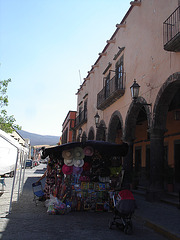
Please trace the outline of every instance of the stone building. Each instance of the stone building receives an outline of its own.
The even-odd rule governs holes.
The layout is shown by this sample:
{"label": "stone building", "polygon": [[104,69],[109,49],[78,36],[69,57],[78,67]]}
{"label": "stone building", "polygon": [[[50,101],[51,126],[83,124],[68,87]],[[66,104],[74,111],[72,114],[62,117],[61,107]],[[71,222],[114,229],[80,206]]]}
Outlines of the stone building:
{"label": "stone building", "polygon": [[[129,174],[130,181],[137,180],[139,185],[142,185],[152,193],[153,197],[157,197],[162,190],[167,190],[167,185],[169,178],[174,186],[174,191],[178,191],[180,186],[180,73],[180,1],[176,0],[135,0],[130,3],[130,7],[121,22],[116,25],[116,29],[97,59],[91,68],[77,92],[77,113],[75,127],[77,140],[89,139],[92,140],[101,140],[119,143],[123,141],[129,143],[129,151],[127,156],[123,159],[124,167]],[[94,115],[100,123],[95,124]],[[136,94],[132,96],[131,93]]]}

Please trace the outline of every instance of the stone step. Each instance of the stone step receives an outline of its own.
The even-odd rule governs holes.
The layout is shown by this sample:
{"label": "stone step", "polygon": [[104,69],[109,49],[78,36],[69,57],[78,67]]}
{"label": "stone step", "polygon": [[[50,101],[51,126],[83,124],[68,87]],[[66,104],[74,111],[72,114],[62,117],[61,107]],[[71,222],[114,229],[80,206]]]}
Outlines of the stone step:
{"label": "stone step", "polygon": [[[167,204],[173,205],[174,206],[178,208],[180,208],[180,197],[179,193],[175,192],[165,192],[162,194],[161,201]],[[135,194],[137,194],[145,197],[146,195],[146,187],[140,186],[138,186],[137,189],[133,189],[132,192]]]}

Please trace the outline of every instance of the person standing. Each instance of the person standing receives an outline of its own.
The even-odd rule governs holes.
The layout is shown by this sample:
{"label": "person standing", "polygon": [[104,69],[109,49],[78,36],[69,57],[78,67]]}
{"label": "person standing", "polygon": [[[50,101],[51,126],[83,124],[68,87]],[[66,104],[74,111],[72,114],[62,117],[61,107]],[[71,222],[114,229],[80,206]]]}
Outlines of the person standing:
{"label": "person standing", "polygon": [[57,182],[57,178],[56,169],[54,168],[54,164],[52,164],[51,162],[47,164],[47,169],[43,175],[37,182],[41,181],[42,179],[46,178],[44,190],[45,197],[46,199],[50,199],[50,194],[52,194],[54,189],[56,188]]}

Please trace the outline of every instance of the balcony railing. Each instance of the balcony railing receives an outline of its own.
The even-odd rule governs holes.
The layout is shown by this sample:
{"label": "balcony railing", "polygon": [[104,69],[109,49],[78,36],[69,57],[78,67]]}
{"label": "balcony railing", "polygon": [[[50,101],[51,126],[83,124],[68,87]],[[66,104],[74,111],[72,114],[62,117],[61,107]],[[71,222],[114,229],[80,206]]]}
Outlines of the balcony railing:
{"label": "balcony railing", "polygon": [[125,72],[121,73],[121,77],[119,78],[115,75],[103,88],[97,95],[97,109],[103,110],[105,109],[113,103],[122,96],[124,95],[125,89]]}
{"label": "balcony railing", "polygon": [[76,118],[75,123],[75,128],[81,125],[86,122],[87,122],[87,110],[83,110],[83,112],[82,110]]}
{"label": "balcony railing", "polygon": [[180,52],[180,5],[166,20],[163,24],[163,37],[164,49],[168,51],[179,52]]}

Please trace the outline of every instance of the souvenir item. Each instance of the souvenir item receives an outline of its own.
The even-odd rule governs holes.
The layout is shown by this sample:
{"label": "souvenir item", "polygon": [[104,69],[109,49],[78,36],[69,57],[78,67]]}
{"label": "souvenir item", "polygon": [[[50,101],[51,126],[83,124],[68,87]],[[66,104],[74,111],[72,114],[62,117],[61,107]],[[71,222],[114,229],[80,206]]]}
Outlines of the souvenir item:
{"label": "souvenir item", "polygon": [[77,167],[82,167],[84,164],[84,160],[82,159],[73,159],[74,166]]}
{"label": "souvenir item", "polygon": [[84,149],[84,154],[87,156],[92,156],[94,152],[94,149],[90,146],[86,146]]}
{"label": "souvenir item", "polygon": [[80,147],[76,147],[75,149],[74,147],[73,156],[75,160],[83,159],[85,156],[82,148]]}
{"label": "souvenir item", "polygon": [[73,166],[74,162],[73,164],[73,159],[64,159],[64,164],[68,166]]}
{"label": "souvenir item", "polygon": [[73,150],[71,149],[67,150],[64,150],[62,153],[62,157],[65,159],[73,159]]}
{"label": "souvenir item", "polygon": [[86,173],[86,171],[90,171],[90,163],[89,162],[85,162],[83,166],[83,169]]}
{"label": "souvenir item", "polygon": [[62,172],[67,175],[71,175],[73,171],[73,166],[68,166],[64,164],[62,168]]}
{"label": "souvenir item", "polygon": [[80,175],[82,173],[83,169],[84,168],[80,167],[73,166],[73,174],[78,175]]}
{"label": "souvenir item", "polygon": [[110,170],[110,175],[113,176],[118,176],[121,172],[122,167],[121,166],[119,167],[111,167]]}

